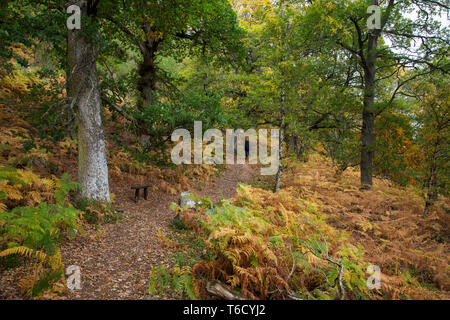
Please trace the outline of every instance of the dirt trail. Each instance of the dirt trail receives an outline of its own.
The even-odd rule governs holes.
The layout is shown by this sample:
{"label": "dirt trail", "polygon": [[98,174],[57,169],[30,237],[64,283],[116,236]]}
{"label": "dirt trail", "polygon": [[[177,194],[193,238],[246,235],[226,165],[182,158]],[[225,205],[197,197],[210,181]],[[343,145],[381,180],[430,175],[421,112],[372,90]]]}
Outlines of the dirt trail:
{"label": "dirt trail", "polygon": [[[172,196],[158,191],[149,193],[149,201],[141,200],[138,204],[134,203],[132,191],[112,185],[112,191],[116,196],[116,203],[118,207],[126,212],[127,218],[119,223],[102,225],[101,231],[90,231],[85,235],[62,245],[63,262],[65,266],[76,265],[81,268],[82,289],[70,292],[63,298],[72,299],[143,299],[147,293],[150,272],[153,267],[164,265],[169,265],[170,252],[162,246],[158,238],[158,229],[164,234],[170,233],[169,224],[173,218],[173,214],[169,209],[170,203],[177,201],[179,196]],[[254,167],[247,165],[229,165],[222,176],[205,185],[201,191],[195,191],[199,194],[210,196],[213,201],[233,196],[238,183],[251,181],[256,172]]]}

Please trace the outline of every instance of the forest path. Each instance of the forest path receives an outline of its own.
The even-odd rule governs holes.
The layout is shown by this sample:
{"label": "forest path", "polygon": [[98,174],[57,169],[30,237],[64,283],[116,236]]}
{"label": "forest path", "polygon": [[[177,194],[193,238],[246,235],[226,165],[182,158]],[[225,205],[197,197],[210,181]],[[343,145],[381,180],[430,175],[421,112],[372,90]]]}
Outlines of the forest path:
{"label": "forest path", "polygon": [[[171,253],[161,242],[158,238],[159,229],[164,235],[170,234],[169,225],[175,215],[169,208],[170,203],[178,201],[179,195],[174,196],[166,194],[158,190],[154,192],[149,192],[148,201],[140,200],[137,205],[133,200],[132,191],[122,186],[111,185],[111,189],[116,195],[116,206],[125,211],[127,218],[115,224],[102,224],[100,231],[90,230],[88,233],[62,245],[63,262],[65,266],[76,265],[81,268],[81,290],[75,290],[66,294],[64,299],[120,299],[124,300],[133,299],[142,299],[147,295],[151,269],[163,265],[169,266]],[[222,198],[230,198],[235,194],[237,185],[241,182],[248,183],[258,174],[255,166],[245,165],[229,165],[225,170],[222,175],[205,184],[201,191],[193,189],[197,194],[210,196],[213,201],[217,201]]]}

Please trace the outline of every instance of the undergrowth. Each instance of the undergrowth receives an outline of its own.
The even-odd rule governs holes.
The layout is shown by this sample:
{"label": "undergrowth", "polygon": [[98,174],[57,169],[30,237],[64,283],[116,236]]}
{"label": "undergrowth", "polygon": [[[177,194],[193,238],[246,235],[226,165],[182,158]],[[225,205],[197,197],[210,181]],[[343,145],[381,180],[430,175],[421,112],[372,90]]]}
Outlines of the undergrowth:
{"label": "undergrowth", "polygon": [[[363,259],[363,249],[348,242],[348,235],[327,225],[314,205],[291,196],[289,191],[283,190],[277,194],[263,190],[241,185],[238,189],[238,195],[231,201],[223,200],[212,209],[203,208],[185,211],[181,215],[184,224],[205,246],[205,252],[209,252],[191,267],[192,263],[186,263],[186,273],[192,277],[197,298],[207,298],[208,294],[205,289],[209,281],[219,281],[229,286],[244,298],[255,299],[283,299],[288,298],[313,299],[369,298],[370,294],[366,285],[365,271],[368,265]],[[177,274],[177,269],[173,271],[167,270],[169,274]],[[155,282],[160,270],[158,271],[151,282]],[[192,248],[188,244],[184,244],[183,248]]]}
{"label": "undergrowth", "polygon": [[65,238],[75,238],[77,230],[82,230],[79,224],[80,212],[71,206],[68,200],[69,193],[78,189],[79,185],[69,179],[67,173],[59,179],[54,177],[50,179],[40,177],[27,170],[20,170],[5,166],[0,166],[0,251],[0,265],[7,267],[20,265],[20,256],[32,262],[29,274],[25,276],[18,282],[23,294],[27,297],[35,297],[50,289],[54,292],[61,293],[64,287],[64,275],[58,243]]}
{"label": "undergrowth", "polygon": [[336,228],[348,230],[351,242],[364,247],[364,259],[381,268],[381,296],[385,299],[449,299],[450,281],[450,272],[448,250],[448,227],[450,223],[450,217],[442,207],[448,207],[449,199],[441,195],[438,201],[431,209],[427,218],[423,218],[424,202],[420,189],[414,186],[402,187],[386,179],[375,178],[373,191],[368,192],[360,190],[359,171],[352,168],[338,174],[326,157],[314,154],[307,163],[290,160],[287,164],[284,187],[291,190],[296,197],[307,199],[316,203],[328,224]]}
{"label": "undergrowth", "polygon": [[99,201],[91,200],[87,198],[83,197],[77,197],[74,201],[74,205],[77,209],[81,211],[81,218],[88,223],[94,225],[100,225],[104,223],[116,223],[122,219],[123,219],[123,215],[115,208],[113,202],[109,203]]}
{"label": "undergrowth", "polygon": [[[176,269],[165,268],[166,272],[177,278],[179,274],[179,268],[184,268],[183,274],[191,277],[196,298],[204,299],[217,298],[207,291],[208,284],[218,281],[242,298],[255,299],[448,299],[449,277],[450,272],[447,251],[449,217],[447,211],[448,199],[443,197],[433,208],[426,219],[422,218],[423,200],[419,191],[413,187],[400,187],[387,180],[375,179],[374,190],[370,192],[359,190],[359,173],[352,169],[337,173],[324,156],[314,155],[305,163],[291,160],[287,162],[285,182],[280,192],[275,194],[268,190],[243,185],[239,186],[237,195],[232,200],[222,200],[211,209],[209,205],[195,209],[183,210],[174,204],[172,208],[178,213],[174,225],[179,236],[174,239],[160,238],[177,251],[173,257]],[[381,289],[368,290],[367,280],[371,274],[365,272],[371,264],[381,268]],[[153,274],[153,282],[161,275],[159,271]],[[195,255],[194,251],[205,253]]]}

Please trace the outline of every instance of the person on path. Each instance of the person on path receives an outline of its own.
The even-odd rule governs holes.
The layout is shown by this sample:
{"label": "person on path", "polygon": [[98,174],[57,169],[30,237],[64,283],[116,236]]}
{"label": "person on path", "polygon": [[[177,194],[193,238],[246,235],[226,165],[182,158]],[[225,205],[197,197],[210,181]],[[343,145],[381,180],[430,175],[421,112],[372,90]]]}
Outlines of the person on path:
{"label": "person on path", "polygon": [[249,157],[250,145],[248,137],[246,137],[245,142],[245,155],[247,161]]}

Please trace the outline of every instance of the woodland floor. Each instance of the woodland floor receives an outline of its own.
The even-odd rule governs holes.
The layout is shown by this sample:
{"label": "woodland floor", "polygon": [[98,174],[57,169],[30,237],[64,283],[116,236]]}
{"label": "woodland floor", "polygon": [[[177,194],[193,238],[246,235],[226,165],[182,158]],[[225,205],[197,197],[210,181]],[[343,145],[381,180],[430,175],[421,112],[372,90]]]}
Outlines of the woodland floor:
{"label": "woodland floor", "polygon": [[[354,244],[361,244],[364,248],[366,261],[381,267],[383,271],[382,277],[383,289],[393,299],[450,299],[450,282],[448,276],[449,257],[450,217],[443,208],[450,207],[449,198],[442,198],[434,207],[427,219],[422,219],[423,201],[414,189],[398,187],[388,181],[376,179],[373,192],[359,191],[359,173],[351,168],[341,175],[336,175],[328,160],[316,155],[307,163],[298,163],[293,167],[286,168],[283,187],[292,190],[299,198],[314,202],[320,209],[328,223],[338,229],[346,230]],[[170,267],[175,264],[174,255],[177,249],[168,247],[160,238],[176,238],[176,233],[169,226],[175,215],[169,207],[172,202],[179,202],[179,192],[171,194],[159,187],[149,191],[148,201],[142,199],[136,204],[131,186],[145,184],[147,177],[128,173],[111,174],[110,181],[111,192],[115,195],[115,207],[124,211],[125,218],[114,224],[86,225],[87,234],[79,234],[75,240],[61,242],[61,249],[64,266],[76,265],[81,268],[82,289],[65,293],[61,299],[135,300],[148,299],[148,286],[152,269],[163,266]],[[258,167],[247,165],[230,165],[211,177],[210,182],[194,181],[192,191],[201,196],[208,196],[214,201],[232,198],[236,192],[236,186],[241,182],[270,190],[274,180],[259,175]],[[0,274],[0,299],[24,299],[16,283],[27,273],[26,266],[7,270]],[[398,269],[399,265],[409,266],[420,285],[404,287],[405,273]],[[72,159],[63,166],[76,177],[76,160]],[[168,293],[161,297],[155,296],[150,299],[177,299],[177,296]]]}
{"label": "woodland floor", "polygon": [[[170,266],[170,255],[167,248],[163,246],[158,237],[159,230],[165,235],[170,233],[169,225],[175,215],[169,208],[170,202],[178,202],[178,195],[169,195],[160,191],[150,192],[148,202],[142,199],[136,204],[133,199],[133,192],[126,186],[113,184],[112,189],[116,197],[116,206],[125,211],[125,219],[115,224],[108,224],[102,225],[100,230],[89,230],[88,234],[63,244],[61,249],[65,266],[76,265],[81,267],[82,281],[82,289],[67,293],[64,298],[71,299],[142,299],[146,297],[152,268],[165,265]],[[221,176],[203,186],[202,190],[193,190],[198,194],[210,196],[214,202],[222,198],[231,198],[236,191],[237,184],[241,182],[249,182],[254,176],[254,168],[248,165],[229,165]]]}

